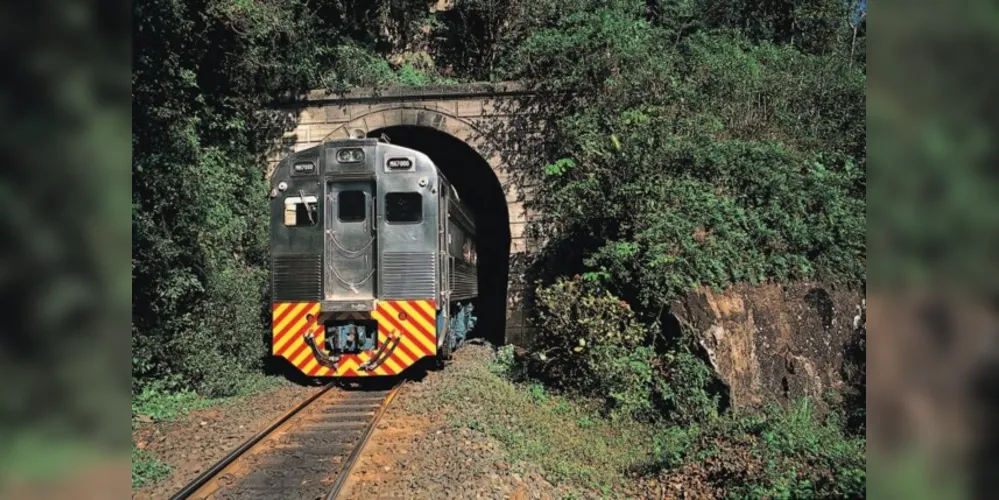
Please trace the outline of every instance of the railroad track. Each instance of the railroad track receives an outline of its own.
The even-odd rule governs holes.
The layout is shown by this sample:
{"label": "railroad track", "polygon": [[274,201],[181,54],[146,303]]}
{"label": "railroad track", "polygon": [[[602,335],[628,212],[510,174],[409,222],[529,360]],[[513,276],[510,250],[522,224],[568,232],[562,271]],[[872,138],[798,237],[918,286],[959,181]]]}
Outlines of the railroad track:
{"label": "railroad track", "polygon": [[333,499],[337,497],[379,419],[402,385],[398,384],[391,389],[376,391],[331,390],[336,386],[331,383],[290,410],[266,428],[248,440],[173,496],[171,500],[190,499],[317,498]]}

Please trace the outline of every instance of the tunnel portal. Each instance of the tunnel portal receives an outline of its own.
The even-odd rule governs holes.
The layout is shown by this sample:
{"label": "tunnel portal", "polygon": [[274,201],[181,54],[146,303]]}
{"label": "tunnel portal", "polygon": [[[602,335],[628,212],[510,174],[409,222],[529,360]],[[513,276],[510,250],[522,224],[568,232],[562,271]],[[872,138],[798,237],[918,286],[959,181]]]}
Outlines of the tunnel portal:
{"label": "tunnel portal", "polygon": [[529,290],[531,285],[525,276],[526,267],[537,244],[529,241],[524,231],[533,216],[528,209],[532,203],[534,190],[516,172],[525,160],[520,144],[528,137],[543,135],[544,121],[533,119],[538,100],[532,91],[513,82],[450,85],[438,87],[400,87],[357,89],[344,93],[312,91],[306,97],[282,105],[291,126],[271,156],[272,168],[284,156],[334,139],[386,136],[392,143],[424,152],[436,163],[475,213],[478,227],[479,289],[477,335],[497,344],[527,345],[531,339]]}

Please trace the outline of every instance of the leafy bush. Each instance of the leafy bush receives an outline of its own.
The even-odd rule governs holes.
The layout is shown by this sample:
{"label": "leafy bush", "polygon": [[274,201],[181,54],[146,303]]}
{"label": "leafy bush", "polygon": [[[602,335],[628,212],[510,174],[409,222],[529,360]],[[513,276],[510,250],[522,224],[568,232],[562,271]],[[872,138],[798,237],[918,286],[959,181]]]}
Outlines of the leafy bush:
{"label": "leafy bush", "polygon": [[266,153],[286,126],[280,113],[266,108],[283,92],[305,89],[317,78],[316,62],[326,52],[308,49],[308,36],[317,34],[300,1],[281,6],[260,3],[145,0],[135,6],[133,77],[132,184],[132,359],[133,395],[154,383],[158,390],[194,389],[211,396],[233,394],[239,379],[259,368],[266,353],[267,247]]}
{"label": "leafy bush", "polygon": [[501,375],[505,375],[511,378],[517,368],[517,364],[514,351],[515,347],[511,344],[507,344],[497,349],[496,356],[489,368],[495,373]]}
{"label": "leafy bush", "polygon": [[627,303],[609,293],[596,283],[577,276],[573,280],[559,279],[552,286],[538,288],[536,307],[538,318],[533,346],[534,356],[530,374],[556,387],[604,400],[614,414],[660,418],[670,422],[686,424],[709,421],[718,415],[719,396],[710,392],[716,380],[709,366],[686,348],[683,342],[668,346],[658,354],[653,347],[653,332],[658,329],[639,322]]}
{"label": "leafy bush", "polygon": [[688,350],[680,346],[674,350],[664,353],[658,361],[654,389],[657,406],[662,409],[662,417],[669,422],[674,424],[689,425],[713,421],[718,415],[721,396],[713,392],[712,387],[716,381],[715,375],[707,364]]}
{"label": "leafy bush", "polygon": [[[649,23],[646,10],[637,2],[579,2],[567,2],[562,16],[544,21],[518,48],[510,67],[515,75],[566,96],[549,108],[552,131],[538,154],[549,161],[525,169],[525,175],[540,187],[535,199],[539,214],[529,229],[549,241],[539,275],[551,277],[579,274],[600,280],[609,291],[629,302],[641,319],[650,325],[671,302],[697,285],[726,286],[733,283],[811,279],[856,283],[866,279],[866,180],[865,75],[843,51],[844,34],[824,23],[834,15],[847,15],[844,5],[822,2],[820,32],[798,33],[789,38],[810,41],[802,46],[791,45],[784,30],[766,31],[756,19],[742,19],[728,29],[713,10],[694,4]],[[802,13],[790,8],[783,15],[794,18]],[[745,5],[735,12],[755,12],[753,5]]]}
{"label": "leafy bush", "polygon": [[539,288],[537,292],[537,330],[533,345],[536,359],[532,366],[534,375],[557,387],[603,399],[617,412],[627,414],[647,412],[651,409],[652,373],[653,351],[643,344],[648,336],[646,328],[637,321],[628,304],[579,277],[572,280],[561,280],[548,287]]}

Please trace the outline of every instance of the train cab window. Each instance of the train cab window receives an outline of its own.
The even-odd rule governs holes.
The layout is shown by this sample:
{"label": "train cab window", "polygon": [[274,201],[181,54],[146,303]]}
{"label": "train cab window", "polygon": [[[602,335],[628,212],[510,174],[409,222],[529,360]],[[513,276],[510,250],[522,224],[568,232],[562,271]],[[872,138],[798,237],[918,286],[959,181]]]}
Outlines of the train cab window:
{"label": "train cab window", "polygon": [[366,194],[362,191],[353,190],[351,191],[340,191],[337,198],[337,217],[342,222],[357,222],[364,221],[366,217]]}
{"label": "train cab window", "polygon": [[414,223],[422,221],[422,212],[423,208],[422,195],[418,193],[411,192],[409,193],[387,193],[385,197],[386,221],[392,223]]}
{"label": "train cab window", "polygon": [[317,198],[314,196],[305,196],[304,198],[300,197],[289,197],[285,199],[284,208],[284,222],[285,226],[315,226],[318,222]]}

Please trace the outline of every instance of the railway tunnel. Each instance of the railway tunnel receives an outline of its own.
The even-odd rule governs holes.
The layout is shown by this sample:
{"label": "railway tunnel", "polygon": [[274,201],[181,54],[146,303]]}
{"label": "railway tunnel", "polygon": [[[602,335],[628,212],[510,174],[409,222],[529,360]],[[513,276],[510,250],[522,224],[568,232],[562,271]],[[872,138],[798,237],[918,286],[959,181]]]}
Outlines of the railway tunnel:
{"label": "railway tunnel", "polygon": [[499,180],[486,160],[468,144],[449,134],[430,127],[409,125],[397,125],[370,130],[367,136],[376,138],[385,135],[391,143],[420,151],[429,156],[453,184],[462,200],[473,210],[477,227],[476,246],[478,254],[478,279],[479,297],[474,303],[478,322],[470,336],[483,338],[498,346],[505,342],[507,294],[511,239],[509,215],[505,194]]}

